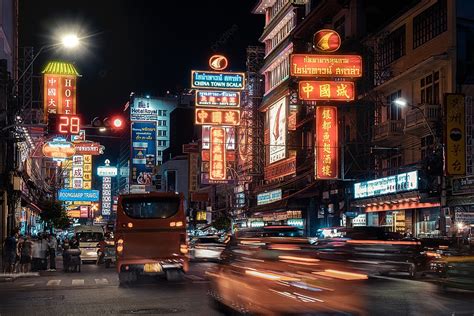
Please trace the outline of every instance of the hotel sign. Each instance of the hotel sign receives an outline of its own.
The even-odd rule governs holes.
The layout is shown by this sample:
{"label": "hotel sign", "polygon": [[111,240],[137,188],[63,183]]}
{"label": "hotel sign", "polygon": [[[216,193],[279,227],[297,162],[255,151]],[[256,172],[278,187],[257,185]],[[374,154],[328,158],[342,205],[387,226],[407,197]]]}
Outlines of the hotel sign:
{"label": "hotel sign", "polygon": [[196,91],[195,98],[195,105],[198,106],[223,107],[240,107],[240,92],[234,91],[210,91],[212,90],[207,91]]}
{"label": "hotel sign", "polygon": [[276,189],[278,190],[268,191],[270,192],[261,193],[257,195],[257,205],[262,205],[272,203],[274,202],[282,199],[282,190],[280,189]]}
{"label": "hotel sign", "polygon": [[387,194],[396,193],[414,190],[418,189],[418,171],[412,171],[410,172],[404,173],[388,177],[357,183],[354,184],[354,198],[366,198],[378,196]]}
{"label": "hotel sign", "polygon": [[229,72],[201,71],[192,70],[191,75],[191,87],[198,89],[213,89],[236,90],[243,90],[245,86],[245,73]]}
{"label": "hotel sign", "polygon": [[356,77],[362,77],[362,60],[361,56],[355,55],[330,55],[308,54],[292,54],[290,57],[290,75],[297,77],[345,77],[349,78]]}
{"label": "hotel sign", "polygon": [[200,125],[217,125],[236,126],[240,125],[240,110],[234,109],[196,109],[195,114],[195,124]]}
{"label": "hotel sign", "polygon": [[315,175],[316,179],[337,179],[338,175],[338,131],[337,108],[330,106],[320,106],[316,108],[316,129],[315,154],[316,158],[315,167]]}
{"label": "hotel sign", "polygon": [[355,92],[354,82],[344,81],[299,81],[299,100],[319,101],[323,100],[332,101],[350,101],[354,100]]}

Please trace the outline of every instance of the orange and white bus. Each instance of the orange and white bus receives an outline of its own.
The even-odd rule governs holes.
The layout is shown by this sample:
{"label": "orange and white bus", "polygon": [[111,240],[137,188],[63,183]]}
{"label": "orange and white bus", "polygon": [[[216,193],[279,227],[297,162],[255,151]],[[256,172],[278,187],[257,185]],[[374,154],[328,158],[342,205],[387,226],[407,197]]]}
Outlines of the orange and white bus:
{"label": "orange and white bus", "polygon": [[163,275],[169,280],[181,280],[188,269],[188,252],[186,230],[186,219],[184,207],[184,198],[182,194],[169,192],[148,192],[150,193],[127,194],[120,195],[118,201],[116,224],[115,240],[117,259],[117,266],[120,284],[136,281],[138,274],[153,275]]}

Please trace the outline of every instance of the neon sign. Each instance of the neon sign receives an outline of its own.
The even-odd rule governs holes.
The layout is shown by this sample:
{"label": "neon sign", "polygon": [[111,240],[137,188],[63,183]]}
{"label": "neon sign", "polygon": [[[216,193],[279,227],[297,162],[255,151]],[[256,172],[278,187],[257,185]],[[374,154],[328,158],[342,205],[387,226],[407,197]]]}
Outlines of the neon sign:
{"label": "neon sign", "polygon": [[196,91],[195,98],[195,105],[198,106],[224,107],[240,107],[240,92],[232,91],[214,91],[208,90],[210,91]]}
{"label": "neon sign", "polygon": [[237,90],[243,90],[245,86],[245,73],[229,72],[201,71],[191,70],[191,87],[198,89],[214,89]]}
{"label": "neon sign", "polygon": [[214,70],[220,71],[225,69],[228,65],[228,61],[226,57],[222,55],[214,55],[210,57],[209,62],[209,66]]}
{"label": "neon sign", "polygon": [[299,100],[319,100],[350,101],[354,100],[355,90],[354,83],[346,81],[299,81]]}
{"label": "neon sign", "polygon": [[219,125],[238,126],[240,123],[240,110],[232,109],[196,109],[195,114],[195,124],[200,125]]}
{"label": "neon sign", "polygon": [[337,108],[332,106],[318,106],[316,109],[316,135],[315,148],[316,154],[315,169],[315,175],[316,179],[337,179],[338,175],[338,133]]}
{"label": "neon sign", "polygon": [[336,55],[302,54],[292,54],[290,57],[290,75],[298,77],[362,77],[362,60],[361,56],[355,55]]}
{"label": "neon sign", "polygon": [[325,52],[332,52],[337,51],[340,47],[341,43],[341,39],[339,35],[336,31],[328,29],[322,29],[315,33],[314,38],[314,46],[318,51]]}
{"label": "neon sign", "polygon": [[59,115],[58,118],[58,132],[61,134],[72,134],[76,135],[80,133],[80,119],[78,116],[74,115]]}
{"label": "neon sign", "polygon": [[76,153],[74,144],[66,141],[50,141],[52,142],[47,142],[43,145],[42,150],[43,154],[45,157],[54,158],[67,158],[71,157]]}
{"label": "neon sign", "polygon": [[211,139],[210,158],[210,174],[209,176],[210,180],[226,180],[226,164],[225,133],[225,129],[222,127],[212,127],[210,130]]}

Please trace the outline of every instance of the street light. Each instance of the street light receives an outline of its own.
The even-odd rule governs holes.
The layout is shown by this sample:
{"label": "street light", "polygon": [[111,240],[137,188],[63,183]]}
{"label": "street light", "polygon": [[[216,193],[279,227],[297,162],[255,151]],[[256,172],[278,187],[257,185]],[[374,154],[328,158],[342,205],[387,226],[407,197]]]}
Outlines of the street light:
{"label": "street light", "polygon": [[436,145],[437,146],[441,145],[437,137],[427,119],[423,110],[418,106],[412,104],[408,104],[407,100],[403,98],[398,98],[393,101],[395,105],[396,105],[402,108],[408,105],[410,106],[410,108],[418,110],[421,114],[426,125],[429,130],[430,134],[431,134]]}
{"label": "street light", "polygon": [[74,34],[67,34],[62,37],[62,44],[65,48],[70,49],[74,48],[78,46],[80,42],[79,38]]}

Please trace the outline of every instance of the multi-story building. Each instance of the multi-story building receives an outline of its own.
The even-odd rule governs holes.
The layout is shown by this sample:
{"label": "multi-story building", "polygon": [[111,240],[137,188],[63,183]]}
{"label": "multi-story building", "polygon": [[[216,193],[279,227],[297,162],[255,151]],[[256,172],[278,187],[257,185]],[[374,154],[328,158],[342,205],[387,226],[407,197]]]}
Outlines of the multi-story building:
{"label": "multi-story building", "polygon": [[[466,174],[473,175],[472,148],[473,115],[472,110],[473,59],[472,52],[473,46],[468,34],[473,32],[472,2],[468,1],[424,0],[415,2],[403,12],[395,16],[379,30],[371,34],[364,43],[373,56],[373,67],[368,75],[372,80],[373,87],[364,95],[364,99],[374,103],[372,139],[373,149],[371,159],[375,174],[367,174],[367,179],[377,179],[373,181],[357,183],[354,189],[355,198],[352,204],[365,210],[366,225],[385,226],[394,231],[412,234],[419,237],[442,235],[453,232],[454,225],[450,222],[458,209],[460,213],[474,212],[472,196],[461,198],[450,198],[451,192],[450,184],[452,179],[443,175],[443,161],[451,154],[445,140],[448,136],[445,129],[447,117],[445,93],[464,93],[466,97],[466,119],[467,159]],[[474,192],[464,188],[460,192],[470,194]],[[474,216],[467,216],[474,224]],[[452,206],[449,212],[447,206]]]}
{"label": "multi-story building", "polygon": [[[352,213],[348,191],[352,179],[364,177],[370,169],[369,156],[371,144],[369,125],[371,116],[365,101],[358,100],[350,102],[301,101],[298,96],[298,78],[290,76],[290,55],[296,53],[317,54],[313,41],[314,34],[320,29],[331,29],[337,31],[341,39],[341,46],[336,54],[361,54],[364,61],[364,69],[370,69],[370,58],[366,58],[365,49],[360,40],[387,20],[393,12],[399,11],[404,6],[399,3],[390,3],[390,10],[383,10],[381,5],[356,0],[338,1],[299,1],[277,0],[275,1],[259,1],[252,12],[258,14],[265,14],[265,27],[259,41],[265,44],[265,53],[264,64],[261,71],[265,78],[265,91],[259,110],[265,114],[264,129],[265,156],[264,181],[254,189],[255,200],[251,204],[251,211],[250,225],[289,224],[303,227],[308,235],[314,235],[319,227],[337,226],[345,223],[346,216]],[[338,140],[339,170],[337,180],[315,180],[315,138],[316,132],[315,107],[321,105],[333,105],[338,107]],[[355,80],[356,90],[362,95],[367,85],[366,78]],[[309,79],[324,80],[316,76]]]}

